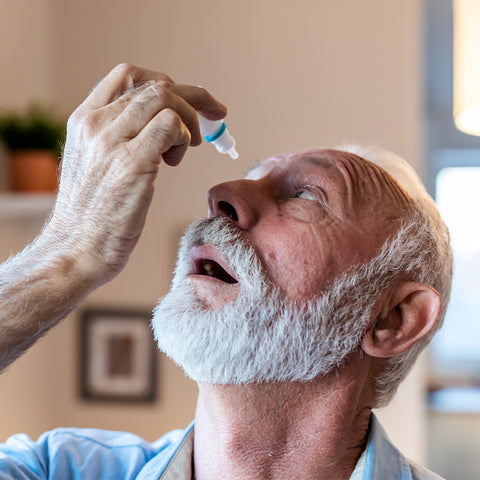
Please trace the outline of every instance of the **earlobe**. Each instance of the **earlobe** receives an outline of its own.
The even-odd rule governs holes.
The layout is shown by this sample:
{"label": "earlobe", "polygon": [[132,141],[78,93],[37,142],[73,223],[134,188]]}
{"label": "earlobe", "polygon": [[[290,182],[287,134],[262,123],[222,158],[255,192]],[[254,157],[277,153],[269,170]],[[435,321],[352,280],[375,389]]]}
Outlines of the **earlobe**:
{"label": "earlobe", "polygon": [[438,318],[441,308],[441,299],[439,293],[430,286],[420,283],[408,281],[398,284],[384,306],[382,313],[366,334],[362,342],[362,348],[365,353],[373,357],[389,357],[403,353],[415,343],[430,332]]}

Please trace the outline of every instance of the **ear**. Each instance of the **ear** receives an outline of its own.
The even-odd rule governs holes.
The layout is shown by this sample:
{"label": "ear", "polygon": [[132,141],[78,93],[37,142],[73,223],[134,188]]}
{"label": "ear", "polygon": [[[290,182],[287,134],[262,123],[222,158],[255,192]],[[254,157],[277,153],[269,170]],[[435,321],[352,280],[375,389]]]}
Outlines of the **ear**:
{"label": "ear", "polygon": [[421,283],[408,281],[399,283],[388,298],[384,305],[380,315],[365,336],[362,342],[362,348],[365,353],[373,357],[390,357],[403,353],[419,340],[430,332],[438,318],[441,308],[441,299],[439,293],[429,286]]}

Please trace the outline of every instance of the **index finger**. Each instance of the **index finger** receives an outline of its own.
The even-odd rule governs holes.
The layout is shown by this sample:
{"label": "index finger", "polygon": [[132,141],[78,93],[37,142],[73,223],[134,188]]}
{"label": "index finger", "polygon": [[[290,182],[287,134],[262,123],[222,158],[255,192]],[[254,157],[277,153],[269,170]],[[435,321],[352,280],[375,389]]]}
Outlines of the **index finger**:
{"label": "index finger", "polygon": [[168,75],[158,72],[123,63],[118,65],[105,77],[100,81],[92,91],[83,104],[93,109],[100,108],[110,103],[120,94],[138,85],[150,80],[161,81],[174,82]]}
{"label": "index finger", "polygon": [[228,111],[226,106],[215,98],[204,88],[200,86],[195,86],[180,84],[174,84],[170,86],[170,90],[177,95],[181,97],[206,118],[212,120],[220,119],[225,117]]}

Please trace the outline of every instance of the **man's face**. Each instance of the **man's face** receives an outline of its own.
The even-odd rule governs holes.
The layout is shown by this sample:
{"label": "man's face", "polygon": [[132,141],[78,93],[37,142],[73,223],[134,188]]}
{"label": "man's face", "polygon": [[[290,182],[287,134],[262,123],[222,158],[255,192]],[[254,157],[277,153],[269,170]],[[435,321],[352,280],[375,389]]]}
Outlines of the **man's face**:
{"label": "man's face", "polygon": [[[325,150],[284,155],[269,159],[252,169],[245,179],[217,185],[208,192],[209,217],[226,215],[231,216],[259,257],[268,277],[289,299],[302,301],[316,297],[333,279],[353,265],[363,263],[374,255],[392,229],[389,219],[396,210],[391,199],[383,199],[384,185],[392,182],[383,170],[354,156],[334,151]],[[240,285],[217,281],[214,270],[212,278],[205,275],[206,271],[198,267],[199,259],[217,259],[218,254],[207,246],[194,252],[197,267],[187,280],[193,284],[205,303],[213,307],[226,305],[236,297]],[[228,264],[220,262],[224,268],[235,276]]]}
{"label": "man's face", "polygon": [[[188,231],[184,239],[171,292],[160,301],[155,313],[153,324],[159,347],[183,367],[188,375],[200,382],[219,383],[246,383],[254,381],[307,380],[329,372],[343,363],[359,346],[375,302],[359,291],[349,292],[352,298],[345,298],[344,287],[350,278],[341,278],[345,271],[372,258],[388,236],[395,229],[404,194],[381,169],[354,156],[339,152],[326,150],[280,156],[266,161],[250,171],[246,179],[218,185],[209,191],[209,220],[199,221]],[[362,318],[352,314],[353,303],[357,312],[365,312]],[[372,278],[367,278],[364,285],[372,284]]]}

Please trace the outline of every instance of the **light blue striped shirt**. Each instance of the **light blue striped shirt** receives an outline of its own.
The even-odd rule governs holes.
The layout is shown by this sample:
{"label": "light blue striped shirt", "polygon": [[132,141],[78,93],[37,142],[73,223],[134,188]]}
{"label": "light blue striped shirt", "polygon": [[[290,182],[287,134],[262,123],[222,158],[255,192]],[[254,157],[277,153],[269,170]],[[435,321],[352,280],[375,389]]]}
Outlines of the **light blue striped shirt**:
{"label": "light blue striped shirt", "polygon": [[[13,436],[0,446],[0,480],[12,479],[19,480],[44,480],[48,479],[71,480],[91,479],[112,480],[192,480],[193,436],[193,422],[187,429],[172,431],[155,442],[149,443],[133,434],[92,429],[57,429],[43,434],[36,442],[23,434]],[[390,442],[375,416],[372,414],[368,443],[356,466],[350,480],[440,480],[438,476],[408,461]]]}

